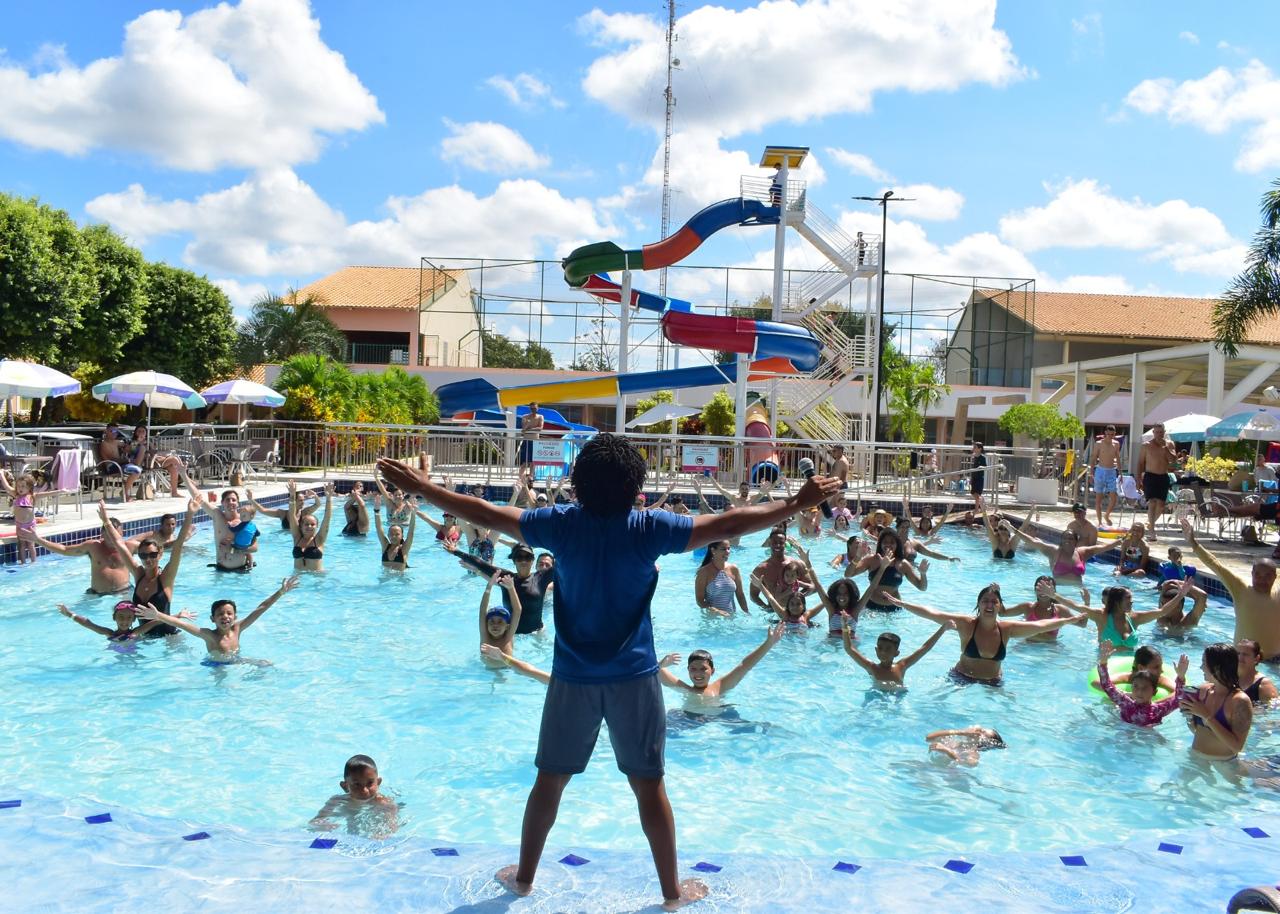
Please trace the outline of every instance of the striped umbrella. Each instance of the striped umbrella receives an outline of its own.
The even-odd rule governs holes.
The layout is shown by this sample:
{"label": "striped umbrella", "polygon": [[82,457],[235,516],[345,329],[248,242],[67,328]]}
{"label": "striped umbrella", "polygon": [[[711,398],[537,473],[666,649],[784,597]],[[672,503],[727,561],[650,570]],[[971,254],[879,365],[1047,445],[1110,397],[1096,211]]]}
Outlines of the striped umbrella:
{"label": "striped umbrella", "polygon": [[282,406],[286,399],[284,395],[264,385],[245,379],[236,379],[212,386],[200,392],[208,403],[224,403],[236,405],[252,405],[276,408]]}
{"label": "striped umbrella", "polygon": [[92,395],[97,399],[116,404],[135,405],[146,404],[148,411],[147,425],[150,429],[152,409],[197,409],[207,405],[205,399],[187,384],[172,375],[151,371],[138,371],[114,377],[93,386]]}
{"label": "striped umbrella", "polygon": [[[0,398],[20,397],[29,399],[59,397],[80,392],[81,386],[79,381],[54,369],[35,363],[4,358],[0,363]],[[16,440],[13,411],[11,404],[8,410],[11,429],[11,438]]]}

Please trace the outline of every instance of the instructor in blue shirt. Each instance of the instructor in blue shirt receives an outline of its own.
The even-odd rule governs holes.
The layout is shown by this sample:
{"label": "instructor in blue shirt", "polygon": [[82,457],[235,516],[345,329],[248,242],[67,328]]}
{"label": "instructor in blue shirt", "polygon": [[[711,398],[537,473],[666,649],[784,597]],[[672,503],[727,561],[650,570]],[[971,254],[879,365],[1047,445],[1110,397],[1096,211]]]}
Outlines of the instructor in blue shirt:
{"label": "instructor in blue shirt", "polygon": [[604,720],[618,763],[636,796],[641,824],[651,848],[667,910],[706,896],[706,886],[694,879],[678,879],[674,817],[664,788],[665,711],[653,638],[650,604],[658,582],[657,558],[769,528],[802,509],[818,505],[839,490],[838,479],[812,476],[794,496],[721,514],[695,516],[632,510],[647,474],[643,457],[625,438],[604,432],[585,444],[571,471],[577,504],[525,510],[497,505],[435,485],[426,473],[382,457],[377,466],[384,479],[471,523],[509,535],[555,554],[555,645],[551,679],[545,701],[535,762],[538,773],[525,808],[519,865],[501,869],[496,878],[518,896],[531,893],[537,867],[564,790],[572,776],[585,770]]}

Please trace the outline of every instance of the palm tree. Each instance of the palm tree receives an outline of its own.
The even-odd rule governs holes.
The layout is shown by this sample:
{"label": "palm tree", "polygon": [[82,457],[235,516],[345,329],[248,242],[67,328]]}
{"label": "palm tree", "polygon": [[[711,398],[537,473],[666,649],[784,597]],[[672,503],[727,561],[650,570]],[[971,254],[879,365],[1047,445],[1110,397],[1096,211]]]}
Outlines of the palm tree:
{"label": "palm tree", "polygon": [[912,362],[904,360],[887,373],[885,385],[888,392],[889,424],[891,434],[900,433],[904,441],[911,443],[923,443],[925,438],[924,429],[925,415],[929,407],[936,405],[947,394],[951,393],[951,387],[937,378],[936,362]]}
{"label": "palm tree", "polygon": [[1280,178],[1272,182],[1273,189],[1263,194],[1261,206],[1262,225],[1256,234],[1247,257],[1244,271],[1232,280],[1225,294],[1214,308],[1213,325],[1217,344],[1229,358],[1237,356],[1237,347],[1245,338],[1251,325],[1259,319],[1280,313]]}
{"label": "palm tree", "polygon": [[299,298],[296,291],[290,290],[284,297],[268,293],[255,301],[249,318],[239,330],[237,355],[241,365],[250,366],[265,363],[280,363],[292,356],[307,353],[326,355],[341,361],[347,355],[347,338],[324,313],[322,301],[311,295]]}

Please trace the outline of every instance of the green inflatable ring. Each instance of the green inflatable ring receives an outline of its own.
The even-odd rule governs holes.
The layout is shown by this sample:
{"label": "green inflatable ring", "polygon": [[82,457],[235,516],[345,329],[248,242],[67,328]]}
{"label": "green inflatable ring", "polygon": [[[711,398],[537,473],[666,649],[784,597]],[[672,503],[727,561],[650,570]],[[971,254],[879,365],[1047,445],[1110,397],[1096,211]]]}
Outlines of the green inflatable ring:
{"label": "green inflatable ring", "polygon": [[[1110,658],[1107,664],[1108,672],[1113,681],[1117,675],[1131,673],[1133,662],[1133,655],[1129,653],[1115,654]],[[1099,683],[1097,668],[1095,664],[1089,671],[1088,682],[1090,688],[1105,699],[1108,697],[1103,692]],[[1158,686],[1152,701],[1157,701],[1169,697],[1172,693],[1162,686]],[[1116,688],[1125,693],[1131,692],[1130,683],[1116,683]]]}

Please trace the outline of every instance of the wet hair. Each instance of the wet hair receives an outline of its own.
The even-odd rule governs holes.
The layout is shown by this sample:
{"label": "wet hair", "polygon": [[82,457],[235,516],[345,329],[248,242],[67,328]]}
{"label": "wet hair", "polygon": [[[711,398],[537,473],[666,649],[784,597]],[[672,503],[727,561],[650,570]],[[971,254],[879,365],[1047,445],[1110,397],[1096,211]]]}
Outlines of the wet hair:
{"label": "wet hair", "polygon": [[1157,663],[1163,663],[1163,659],[1162,655],[1156,648],[1146,645],[1141,645],[1135,651],[1133,657],[1133,666],[1135,670],[1139,668],[1151,666]]}
{"label": "wet hair", "polygon": [[978,751],[985,751],[991,749],[1006,749],[1007,745],[997,730],[991,728],[989,736],[985,733],[978,737],[977,746]]}
{"label": "wet hair", "polygon": [[788,618],[792,616],[793,612],[792,607],[794,603],[798,602],[799,606],[798,612],[801,616],[807,611],[805,603],[805,595],[797,590],[787,595],[783,607],[784,613]]}
{"label": "wet hair", "polygon": [[1002,608],[1004,606],[999,583],[992,582],[984,587],[980,590],[975,603],[975,613],[979,612],[982,599],[989,593],[994,593]]}
{"label": "wet hair", "polygon": [[362,754],[358,754],[349,758],[344,765],[344,771],[343,775],[344,779],[349,778],[352,774],[364,769],[368,769],[377,772],[378,768],[377,764],[371,757]]}
{"label": "wet hair", "polygon": [[896,645],[901,645],[901,639],[899,635],[891,631],[884,631],[877,638],[877,644],[881,641],[890,641]]}
{"label": "wet hair", "polygon": [[712,562],[712,550],[717,547],[725,545],[729,545],[729,541],[725,540],[719,540],[708,543],[706,547],[706,551],[700,567],[704,567]]}
{"label": "wet hair", "polygon": [[891,530],[884,530],[877,539],[876,553],[881,554],[883,546],[887,539],[893,543],[894,547],[894,552],[893,557],[895,561],[905,559],[905,554],[903,544],[901,540],[895,532]]}
{"label": "wet hair", "polygon": [[1231,690],[1236,690],[1240,688],[1238,667],[1239,655],[1235,645],[1220,642],[1212,644],[1205,648],[1203,655],[1205,664],[1211,676]]}
{"label": "wet hair", "polygon": [[1261,659],[1262,655],[1262,651],[1259,641],[1252,639],[1240,639],[1237,643],[1237,652],[1242,645],[1248,646],[1253,656]]}
{"label": "wet hair", "polygon": [[850,610],[854,609],[861,596],[858,586],[848,578],[839,578],[827,587],[827,597],[831,604],[838,607],[837,594],[842,590],[848,590],[848,606]]}
{"label": "wet hair", "polygon": [[701,660],[706,662],[713,671],[715,667],[712,655],[709,651],[702,649],[697,649],[690,653],[687,661],[687,665],[692,663],[696,660]]}
{"label": "wet hair", "polygon": [[1052,575],[1041,575],[1036,578],[1033,584],[1033,587],[1038,587],[1043,582],[1045,582],[1052,586],[1056,592],[1056,581]]}
{"label": "wet hair", "polygon": [[221,501],[224,502],[231,496],[236,496],[238,499],[238,495],[234,489],[228,489],[223,492],[220,498]]}
{"label": "wet hair", "polygon": [[1121,586],[1112,586],[1102,589],[1103,607],[1106,616],[1113,616],[1122,606],[1125,595],[1131,595],[1131,591],[1127,587]]}
{"label": "wet hair", "polygon": [[625,514],[631,510],[646,476],[645,461],[636,448],[625,438],[607,432],[598,434],[585,444],[574,463],[571,478],[579,504],[588,512],[600,515]]}
{"label": "wet hair", "polygon": [[176,523],[177,518],[174,514],[170,513],[166,513],[161,515],[160,520],[159,518],[161,524],[168,520],[172,520]]}
{"label": "wet hair", "polygon": [[210,614],[214,612],[220,607],[224,605],[230,605],[234,611],[238,612],[238,608],[236,602],[233,600],[224,598],[213,601],[211,605]]}
{"label": "wet hair", "polygon": [[1151,672],[1144,670],[1139,670],[1132,673],[1130,677],[1130,682],[1131,686],[1139,682],[1145,682],[1151,687],[1153,694],[1159,684],[1157,677]]}

